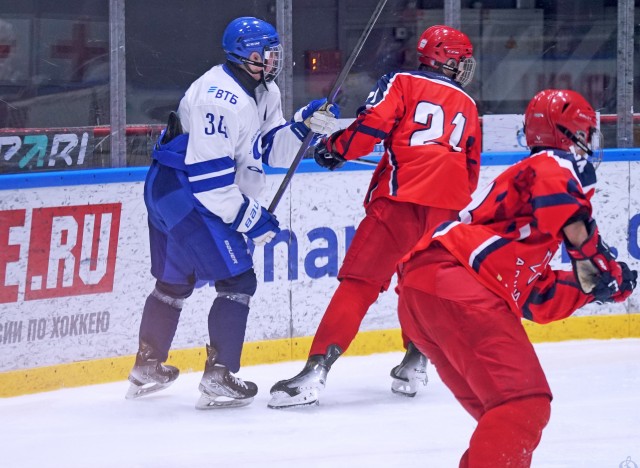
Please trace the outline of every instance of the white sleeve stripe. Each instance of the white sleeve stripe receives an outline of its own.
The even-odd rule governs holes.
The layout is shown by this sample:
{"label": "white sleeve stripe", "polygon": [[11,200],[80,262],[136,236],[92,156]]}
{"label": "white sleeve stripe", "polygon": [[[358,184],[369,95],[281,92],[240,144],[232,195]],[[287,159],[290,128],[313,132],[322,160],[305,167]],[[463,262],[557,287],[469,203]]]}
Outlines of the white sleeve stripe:
{"label": "white sleeve stripe", "polygon": [[235,172],[235,168],[232,167],[224,170],[213,172],[208,173],[196,176],[189,177],[188,179],[190,182],[194,182],[211,178],[218,177],[231,173]]}
{"label": "white sleeve stripe", "polygon": [[475,260],[477,256],[483,252],[487,247],[496,242],[502,239],[502,237],[498,235],[494,235],[478,246],[471,254],[469,258],[468,263],[470,266],[474,267]]}

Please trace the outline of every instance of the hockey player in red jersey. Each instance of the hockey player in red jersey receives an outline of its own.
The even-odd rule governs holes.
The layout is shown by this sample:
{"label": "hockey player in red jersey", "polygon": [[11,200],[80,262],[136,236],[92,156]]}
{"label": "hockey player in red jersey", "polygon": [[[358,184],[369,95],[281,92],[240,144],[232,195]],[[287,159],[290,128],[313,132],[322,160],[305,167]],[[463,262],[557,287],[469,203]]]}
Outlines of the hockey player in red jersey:
{"label": "hockey player in red jersey", "polygon": [[[445,222],[424,238],[401,267],[399,316],[404,331],[433,364],[443,381],[462,405],[478,422],[460,467],[528,467],[549,418],[552,394],[535,352],[521,323],[522,318],[542,323],[563,319],[590,302],[622,302],[632,293],[637,281],[637,273],[615,259],[599,234],[590,203],[596,180],[592,159],[599,153],[595,112],[580,94],[565,90],[545,90],[534,96],[525,113],[525,136],[532,155],[503,172],[485,188],[475,192],[471,203],[461,213],[458,221]],[[548,264],[564,240],[574,271],[553,271]]]}
{"label": "hockey player in red jersey", "polygon": [[[365,314],[381,292],[386,290],[399,262],[425,233],[444,221],[456,219],[458,211],[468,204],[478,182],[481,144],[479,120],[475,101],[461,88],[471,81],[475,67],[472,44],[464,33],[447,26],[436,25],[424,31],[417,45],[420,63],[419,71],[390,73],[382,77],[367,98],[356,119],[347,129],[335,133],[318,145],[314,156],[319,165],[334,171],[348,161],[369,154],[377,143],[384,140],[384,153],[372,177],[364,203],[366,215],[356,231],[338,275],[340,282],[316,332],[305,367],[296,377],[276,383],[271,390],[270,408],[311,405],[318,402],[319,394],[324,388],[328,371],[333,363],[348,347],[356,335]],[[420,381],[426,384],[426,358],[406,339],[407,352],[402,363],[392,370],[392,391],[413,396]]]}

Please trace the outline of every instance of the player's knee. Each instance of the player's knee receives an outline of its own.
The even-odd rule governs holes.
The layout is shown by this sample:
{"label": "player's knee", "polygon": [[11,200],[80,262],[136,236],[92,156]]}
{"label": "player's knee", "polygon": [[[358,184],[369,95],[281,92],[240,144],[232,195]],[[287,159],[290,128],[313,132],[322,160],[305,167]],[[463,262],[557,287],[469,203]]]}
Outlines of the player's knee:
{"label": "player's knee", "polygon": [[230,300],[248,305],[250,299],[255,293],[257,289],[257,280],[254,269],[252,267],[250,270],[233,277],[222,280],[216,281],[215,286],[218,293],[218,297],[222,297]]}
{"label": "player's knee", "polygon": [[175,298],[179,298],[186,299],[192,294],[194,289],[194,285],[182,284],[174,284],[165,282],[158,280],[155,286],[158,291],[168,296]]}
{"label": "player's knee", "polygon": [[536,395],[509,401],[492,411],[500,412],[501,419],[525,436],[525,438],[537,444],[541,436],[542,431],[549,422],[551,409],[550,401],[550,397],[546,395]]}
{"label": "player's knee", "polygon": [[193,293],[194,285],[174,284],[168,283],[158,280],[156,283],[155,288],[152,292],[151,295],[160,301],[178,309],[182,309],[184,301],[187,298]]}
{"label": "player's knee", "polygon": [[483,414],[471,439],[469,451],[467,457],[469,466],[529,466],[533,452],[540,442],[543,430],[549,421],[550,413],[550,397],[546,395],[535,395],[533,396],[511,400],[489,410]]}
{"label": "player's knee", "polygon": [[549,422],[551,410],[550,397],[546,395],[536,395],[509,401],[497,409],[493,409],[501,412],[502,423],[511,428],[513,436],[519,440],[527,451],[533,451],[540,441],[544,429]]}

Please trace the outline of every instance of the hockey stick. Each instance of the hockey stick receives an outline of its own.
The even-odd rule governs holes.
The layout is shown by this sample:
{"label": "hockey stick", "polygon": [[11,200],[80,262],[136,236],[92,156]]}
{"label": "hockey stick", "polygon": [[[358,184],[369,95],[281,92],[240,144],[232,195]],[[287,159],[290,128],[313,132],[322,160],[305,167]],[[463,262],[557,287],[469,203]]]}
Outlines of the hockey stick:
{"label": "hockey stick", "polygon": [[[327,97],[327,104],[333,103],[346,78],[363,47],[365,42],[373,28],[385,5],[388,0],[379,0],[378,4],[352,52],[333,85]],[[303,140],[301,145],[269,207],[268,211],[272,213],[274,212],[298,167],[304,155],[310,146],[314,133],[310,131]]]}
{"label": "hockey stick", "polygon": [[379,162],[371,160],[362,158],[357,158],[359,159],[354,159],[346,161],[349,162],[373,166],[377,166]]}

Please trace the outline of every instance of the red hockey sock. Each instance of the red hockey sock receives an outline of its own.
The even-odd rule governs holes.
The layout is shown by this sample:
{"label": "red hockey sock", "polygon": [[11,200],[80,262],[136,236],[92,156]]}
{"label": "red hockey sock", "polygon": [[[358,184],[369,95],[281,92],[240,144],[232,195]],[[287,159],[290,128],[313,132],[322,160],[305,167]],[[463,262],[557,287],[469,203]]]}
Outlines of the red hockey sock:
{"label": "red hockey sock", "polygon": [[548,396],[534,396],[515,400],[509,401],[488,411],[480,418],[478,425],[471,438],[469,448],[460,461],[460,468],[478,468],[482,467],[491,468],[506,466],[513,468],[519,468],[530,467],[533,451],[539,444],[543,430],[549,421],[550,413],[550,400]]}
{"label": "red hockey sock", "polygon": [[332,344],[338,345],[344,353],[357,334],[361,323],[369,308],[377,298],[381,287],[362,281],[346,278],[340,282],[320,323],[314,338],[309,355],[320,354],[326,354],[327,347]]}

